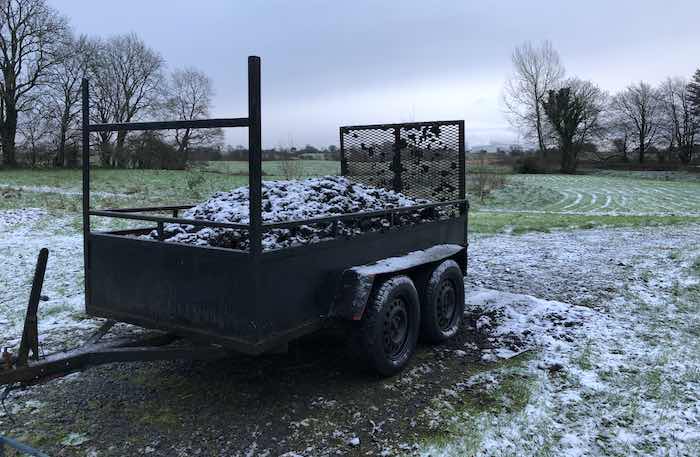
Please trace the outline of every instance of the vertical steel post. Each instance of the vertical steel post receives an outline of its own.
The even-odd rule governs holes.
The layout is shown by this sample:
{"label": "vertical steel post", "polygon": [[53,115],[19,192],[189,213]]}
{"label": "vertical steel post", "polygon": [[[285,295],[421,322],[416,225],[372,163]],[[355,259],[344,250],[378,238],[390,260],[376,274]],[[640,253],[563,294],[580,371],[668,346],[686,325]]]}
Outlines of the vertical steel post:
{"label": "vertical steel post", "polygon": [[[459,199],[466,199],[466,168],[465,145],[465,123],[463,119],[458,122],[458,157],[459,163],[458,167],[459,173]],[[460,213],[464,214],[466,208],[464,204],[460,204]]]}
{"label": "vertical steel post", "polygon": [[82,82],[82,205],[83,227],[84,271],[85,305],[89,308],[90,298],[90,276],[89,253],[90,217],[89,213],[90,209],[90,136],[89,127],[90,123],[89,118],[89,84],[88,80],[84,78]]}
{"label": "vertical steel post", "polygon": [[249,233],[250,245],[249,249],[252,256],[259,256],[262,251],[262,167],[261,124],[260,64],[260,58],[256,56],[248,56],[248,91],[249,151],[249,200],[250,228]]}
{"label": "vertical steel post", "polygon": [[392,167],[394,175],[392,186],[395,192],[403,192],[402,174],[401,147],[401,127],[394,127],[394,154],[392,160]]}
{"label": "vertical steel post", "polygon": [[344,128],[340,126],[339,130],[340,140],[340,146],[341,172],[341,176],[346,176],[348,173],[348,167],[345,149],[344,140]]}

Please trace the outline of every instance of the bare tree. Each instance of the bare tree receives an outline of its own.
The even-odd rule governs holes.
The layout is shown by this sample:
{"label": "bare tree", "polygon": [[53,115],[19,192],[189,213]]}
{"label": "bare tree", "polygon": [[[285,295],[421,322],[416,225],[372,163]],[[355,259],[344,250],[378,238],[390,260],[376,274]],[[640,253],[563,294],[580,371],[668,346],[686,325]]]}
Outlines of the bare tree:
{"label": "bare tree", "polygon": [[604,121],[606,137],[607,137],[613,150],[622,161],[627,162],[630,160],[629,154],[632,147],[632,139],[634,135],[634,129],[628,118],[622,115],[610,106],[607,106],[604,115],[605,119]]}
{"label": "bare tree", "polygon": [[692,160],[693,150],[698,129],[698,119],[693,112],[692,95],[688,81],[683,78],[669,78],[663,82],[659,91],[662,103],[664,129],[670,137],[672,144],[678,147],[678,156],[682,163],[687,164]]}
{"label": "bare tree", "polygon": [[71,36],[65,47],[65,58],[57,65],[52,68],[49,74],[48,104],[47,108],[57,122],[56,143],[56,152],[55,165],[59,167],[77,167],[77,147],[67,148],[67,144],[71,137],[76,134],[79,128],[77,124],[81,109],[81,80],[87,75],[88,65],[88,59],[93,55],[92,42],[85,36],[75,39]]}
{"label": "bare tree", "polygon": [[18,133],[21,141],[19,150],[23,149],[28,156],[29,165],[32,167],[36,166],[38,162],[38,154],[40,150],[46,149],[52,134],[56,127],[53,117],[49,115],[47,108],[47,101],[45,97],[35,99],[30,109],[24,110],[19,113],[18,126]]}
{"label": "bare tree", "polygon": [[[91,111],[97,122],[132,122],[144,116],[159,103],[160,88],[163,79],[162,74],[164,62],[161,56],[155,51],[147,47],[141,39],[134,34],[114,36],[104,42],[96,42],[95,47],[95,55],[90,61],[90,70],[93,83],[92,95],[93,105]],[[116,137],[116,145],[113,155],[110,146],[111,135],[101,135],[103,166],[127,166],[128,159],[123,152],[127,131],[118,131]]]}
{"label": "bare tree", "polygon": [[45,0],[2,0],[0,4],[0,69],[2,76],[0,83],[0,139],[2,146],[4,164],[11,166],[16,165],[15,146],[19,113],[32,108],[32,97],[37,87],[45,84],[48,71],[64,57],[61,51],[65,35],[68,29],[67,21],[54,10],[48,6]]}
{"label": "bare tree", "polygon": [[615,95],[612,99],[611,107],[621,118],[625,119],[633,126],[637,142],[637,146],[639,151],[639,162],[644,164],[645,154],[646,150],[652,145],[659,130],[661,109],[657,91],[648,84],[640,81],[640,83],[632,85],[623,91]]}
{"label": "bare tree", "polygon": [[694,115],[700,117],[700,68],[694,74],[691,79],[688,86],[688,90],[692,109]]}
{"label": "bare tree", "polygon": [[558,54],[549,41],[545,41],[539,47],[535,47],[528,41],[514,50],[512,57],[513,73],[507,80],[504,87],[503,101],[507,117],[512,126],[523,133],[526,138],[537,139],[538,147],[543,156],[546,155],[547,143],[547,127],[542,108],[542,104],[549,90],[553,89],[563,77],[565,72]]}
{"label": "bare tree", "polygon": [[[172,72],[166,91],[164,107],[167,115],[176,120],[192,120],[208,118],[211,106],[211,100],[214,93],[210,78],[204,73],[193,68],[177,69]],[[187,129],[174,131],[178,154],[184,166],[189,158],[189,152],[191,148],[214,143],[222,139],[223,133],[221,129]]]}
{"label": "bare tree", "polygon": [[607,100],[607,95],[591,82],[572,78],[561,83],[563,87],[557,90],[550,90],[542,106],[550,125],[555,133],[561,154],[561,171],[565,173],[575,173],[578,163],[578,154],[585,144],[601,133],[602,127],[602,116]]}

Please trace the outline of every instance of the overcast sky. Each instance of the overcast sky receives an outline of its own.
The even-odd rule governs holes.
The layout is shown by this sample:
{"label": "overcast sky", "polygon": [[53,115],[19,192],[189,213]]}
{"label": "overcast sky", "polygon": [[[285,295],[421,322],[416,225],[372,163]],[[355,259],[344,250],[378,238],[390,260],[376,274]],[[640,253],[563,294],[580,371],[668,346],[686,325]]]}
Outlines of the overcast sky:
{"label": "overcast sky", "polygon": [[[49,0],[52,5],[68,17],[76,32],[102,36],[134,32],[166,59],[169,68],[192,66],[205,71],[213,80],[216,92],[213,113],[217,118],[247,115],[246,56],[253,54],[262,57],[263,142],[265,147],[337,144],[338,125],[416,120],[466,119],[470,145],[518,140],[503,118],[500,99],[503,82],[510,71],[510,56],[514,47],[527,40],[537,42],[549,38],[560,54],[568,74],[590,79],[611,92],[641,79],[655,84],[670,75],[690,76],[700,64],[700,0],[649,1],[645,0],[526,1],[518,0],[482,1],[377,1],[131,0],[105,1]],[[247,144],[243,131],[226,135],[231,144]]]}

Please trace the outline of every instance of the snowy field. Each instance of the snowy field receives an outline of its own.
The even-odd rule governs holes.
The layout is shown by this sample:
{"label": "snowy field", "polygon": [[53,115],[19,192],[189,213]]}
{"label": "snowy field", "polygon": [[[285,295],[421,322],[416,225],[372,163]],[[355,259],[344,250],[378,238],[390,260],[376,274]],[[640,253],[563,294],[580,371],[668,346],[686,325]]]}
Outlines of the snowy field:
{"label": "snowy field", "polygon": [[[477,314],[476,329],[485,333],[493,348],[481,352],[486,362],[519,354],[520,361],[475,375],[445,391],[439,417],[448,419],[438,423],[449,431],[450,438],[425,445],[422,455],[567,455],[643,455],[700,456],[700,243],[700,226],[667,229],[601,230],[512,237],[503,236],[481,239],[472,244],[471,281],[467,297],[469,312]],[[492,398],[493,403],[486,408],[474,407],[459,408],[450,399],[456,396]],[[494,285],[505,291],[493,290]]]}
{"label": "snowy field", "polygon": [[[599,456],[605,455],[700,456],[700,224],[700,185],[697,181],[599,176],[519,176],[477,211],[511,219],[516,211],[529,212],[547,232],[474,234],[470,247],[470,267],[467,289],[469,331],[476,337],[458,348],[426,349],[406,373],[385,383],[358,381],[358,398],[344,390],[325,392],[321,408],[317,397],[295,400],[279,428],[289,441],[265,441],[265,434],[257,430],[250,455],[309,455],[360,455]],[[50,180],[45,185],[17,175],[6,180],[0,177],[0,346],[17,347],[37,253],[41,247],[49,247],[50,253],[39,323],[41,349],[46,353],[80,344],[100,323],[83,314],[82,242],[76,220],[75,181]],[[203,400],[199,383],[172,403],[170,383],[184,386],[193,375],[165,364],[157,373],[172,373],[173,380],[164,380],[165,404],[152,404],[156,389],[131,399],[132,384],[124,386],[124,379],[151,379],[154,368],[104,368],[19,392],[9,406],[16,423],[0,408],[0,429],[62,455],[118,455],[121,444],[91,422],[102,409],[105,416],[94,420],[106,428],[111,417],[120,417],[125,404],[148,402],[148,411],[164,411],[157,434],[134,419],[122,419],[113,427],[144,429],[128,448],[138,455],[191,455],[173,449],[197,450],[205,436],[221,434],[226,427],[215,420],[224,413],[197,416],[198,440],[177,428],[180,421],[172,410],[192,398],[199,411]],[[386,417],[383,436],[378,418],[344,418],[365,392],[398,392],[399,397],[416,398],[415,420],[396,428],[401,435],[389,435],[390,421]],[[631,223],[627,227],[558,230],[562,216],[596,220],[605,216],[626,225],[628,214],[647,220],[672,220],[666,225]],[[421,376],[436,376],[434,369],[445,364],[459,369],[440,381],[438,393],[425,400],[420,394],[429,384]],[[98,188],[111,203],[142,196],[141,190],[125,192],[113,181]],[[75,397],[77,410],[88,410],[89,426],[69,419],[56,399]],[[161,176],[146,197],[155,202],[168,192],[167,179]],[[235,409],[243,401],[230,392],[216,402]],[[264,407],[241,411],[246,417],[268,414]],[[91,403],[98,392],[105,392],[98,407]],[[42,430],[41,441],[26,430]],[[190,189],[186,185],[175,190],[183,195]],[[52,392],[67,389],[67,397]]]}

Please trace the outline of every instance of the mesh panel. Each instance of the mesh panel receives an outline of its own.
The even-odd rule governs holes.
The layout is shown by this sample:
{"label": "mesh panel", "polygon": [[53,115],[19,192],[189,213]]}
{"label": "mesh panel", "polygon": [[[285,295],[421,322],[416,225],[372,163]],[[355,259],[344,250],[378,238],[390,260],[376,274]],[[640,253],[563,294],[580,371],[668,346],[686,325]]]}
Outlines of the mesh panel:
{"label": "mesh panel", "polygon": [[464,168],[463,123],[459,121],[448,121],[444,122],[433,122],[344,127],[340,128],[341,140],[342,174],[361,183],[397,191],[413,197],[422,198],[434,201],[448,201],[464,198]]}

